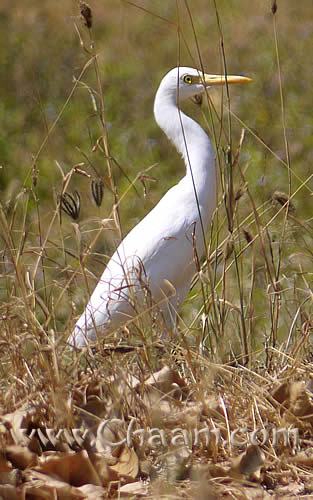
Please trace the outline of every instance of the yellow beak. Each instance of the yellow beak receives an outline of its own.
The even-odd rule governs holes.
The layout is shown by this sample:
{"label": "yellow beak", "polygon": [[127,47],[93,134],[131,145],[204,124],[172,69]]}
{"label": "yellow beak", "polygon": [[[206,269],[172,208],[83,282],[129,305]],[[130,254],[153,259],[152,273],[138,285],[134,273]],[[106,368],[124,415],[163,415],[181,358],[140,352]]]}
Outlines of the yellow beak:
{"label": "yellow beak", "polygon": [[226,75],[216,75],[204,74],[203,80],[204,79],[205,86],[212,86],[230,84],[244,84],[249,83],[253,80],[252,79],[247,77],[242,76]]}

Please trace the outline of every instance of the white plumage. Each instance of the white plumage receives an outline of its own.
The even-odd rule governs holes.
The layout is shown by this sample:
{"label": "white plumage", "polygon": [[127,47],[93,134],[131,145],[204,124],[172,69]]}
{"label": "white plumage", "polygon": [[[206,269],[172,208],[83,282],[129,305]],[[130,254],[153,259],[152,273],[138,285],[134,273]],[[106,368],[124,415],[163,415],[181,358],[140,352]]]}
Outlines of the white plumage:
{"label": "white plumage", "polygon": [[[143,304],[144,289],[149,289],[153,301],[162,311],[167,328],[172,330],[176,321],[176,312],[188,292],[192,277],[196,270],[194,255],[194,245],[200,259],[205,250],[204,232],[207,228],[216,204],[216,177],[214,153],[209,138],[200,125],[180,111],[179,104],[190,97],[203,93],[208,86],[225,84],[225,76],[207,75],[195,69],[184,67],[171,69],[162,80],[155,97],[154,114],[157,123],[171,141],[182,156],[186,166],[186,174],[178,184],[171,188],[143,220],[129,232],[119,246],[106,267],[83,313],[77,322],[69,340],[70,345],[80,348],[122,325],[135,315]],[[227,83],[245,83],[251,80],[244,77],[227,76]]]}

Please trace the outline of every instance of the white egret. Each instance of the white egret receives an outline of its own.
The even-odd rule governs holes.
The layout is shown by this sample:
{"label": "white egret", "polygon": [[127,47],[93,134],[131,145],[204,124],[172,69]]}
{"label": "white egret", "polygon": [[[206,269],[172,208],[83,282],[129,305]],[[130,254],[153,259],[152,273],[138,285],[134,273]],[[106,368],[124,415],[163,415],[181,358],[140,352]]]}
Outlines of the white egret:
{"label": "white egret", "polygon": [[207,87],[226,84],[236,84],[247,83],[251,79],[240,76],[229,76],[204,74],[200,71],[189,67],[177,67],[168,72],[162,80],[155,96],[154,115],[157,123],[174,145],[183,158],[187,172],[180,182],[169,190],[155,207],[144,218],[140,223],[131,230],[118,247],[105,269],[83,313],[77,322],[69,340],[70,345],[80,348],[124,324],[137,313],[136,302],[142,302],[144,288],[149,289],[154,304],[159,304],[167,328],[172,329],[176,322],[176,313],[188,292],[193,275],[196,271],[195,258],[195,248],[199,259],[205,253],[205,234],[216,205],[216,176],[214,151],[208,136],[198,124],[180,110],[179,105],[187,99],[203,93]]}

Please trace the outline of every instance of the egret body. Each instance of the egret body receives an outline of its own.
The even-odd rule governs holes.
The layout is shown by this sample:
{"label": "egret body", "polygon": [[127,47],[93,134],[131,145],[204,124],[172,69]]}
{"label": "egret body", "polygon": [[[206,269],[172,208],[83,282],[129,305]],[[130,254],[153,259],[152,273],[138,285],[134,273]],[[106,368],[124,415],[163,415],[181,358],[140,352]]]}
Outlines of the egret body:
{"label": "egret body", "polygon": [[[216,205],[216,176],[214,151],[207,133],[198,124],[180,110],[180,104],[187,99],[203,93],[207,87],[226,84],[225,76],[204,74],[200,71],[186,67],[177,67],[168,72],[162,80],[155,96],[154,115],[157,123],[174,145],[183,158],[186,168],[186,173],[179,183],[170,189],[159,202],[144,218],[139,224],[132,229],[120,244],[106,267],[83,313],[77,322],[69,340],[70,345],[80,348],[123,325],[138,313],[138,304],[142,304],[145,290],[149,290],[152,301],[161,310],[167,329],[173,329],[176,322],[176,314],[188,292],[193,275],[196,271],[195,258],[195,250],[199,259],[205,253],[205,234]],[[250,82],[249,78],[238,76],[227,76],[227,84]]]}

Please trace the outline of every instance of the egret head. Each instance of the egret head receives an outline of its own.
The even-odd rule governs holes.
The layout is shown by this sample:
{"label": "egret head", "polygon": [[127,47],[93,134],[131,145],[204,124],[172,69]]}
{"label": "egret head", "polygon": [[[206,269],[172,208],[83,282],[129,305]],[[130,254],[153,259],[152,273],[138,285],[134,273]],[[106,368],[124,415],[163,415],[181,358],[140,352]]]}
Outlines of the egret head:
{"label": "egret head", "polygon": [[207,87],[228,84],[238,84],[249,83],[251,79],[243,76],[223,75],[218,75],[206,74],[199,70],[187,67],[176,67],[168,72],[163,79],[159,89],[165,94],[175,97],[176,102],[181,102],[187,99],[203,93]]}

